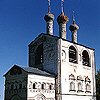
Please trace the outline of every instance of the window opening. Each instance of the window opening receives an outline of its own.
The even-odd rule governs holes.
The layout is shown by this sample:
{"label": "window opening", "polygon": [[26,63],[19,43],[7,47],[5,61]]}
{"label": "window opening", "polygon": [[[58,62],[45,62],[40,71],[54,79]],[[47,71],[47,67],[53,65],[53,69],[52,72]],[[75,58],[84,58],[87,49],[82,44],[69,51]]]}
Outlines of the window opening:
{"label": "window opening", "polygon": [[38,65],[43,63],[43,44],[41,44],[37,47],[36,51],[35,60],[35,65]]}
{"label": "window opening", "polygon": [[91,88],[89,84],[86,84],[86,92],[90,92]]}
{"label": "window opening", "polygon": [[19,84],[19,89],[22,89],[22,84]]}
{"label": "window opening", "polygon": [[82,54],[82,58],[83,62],[82,60],[83,65],[87,66],[91,65],[89,63],[89,56],[87,51],[85,49]]}
{"label": "window opening", "polygon": [[75,84],[76,83],[72,82],[70,84],[70,89],[71,91],[75,90]]}
{"label": "window opening", "polygon": [[12,83],[11,88],[12,91],[14,89],[14,85]]}
{"label": "window opening", "polygon": [[69,62],[77,63],[77,54],[76,49],[72,46],[70,46],[69,49]]}
{"label": "window opening", "polygon": [[36,83],[33,83],[33,89],[36,89]]}
{"label": "window opening", "polygon": [[43,85],[42,83],[41,88],[44,89],[44,84]]}
{"label": "window opening", "polygon": [[16,84],[15,89],[17,89],[18,88]]}
{"label": "window opening", "polygon": [[79,82],[78,85],[78,91],[82,91],[82,83]]}
{"label": "window opening", "polygon": [[52,90],[52,85],[49,85],[49,89]]}

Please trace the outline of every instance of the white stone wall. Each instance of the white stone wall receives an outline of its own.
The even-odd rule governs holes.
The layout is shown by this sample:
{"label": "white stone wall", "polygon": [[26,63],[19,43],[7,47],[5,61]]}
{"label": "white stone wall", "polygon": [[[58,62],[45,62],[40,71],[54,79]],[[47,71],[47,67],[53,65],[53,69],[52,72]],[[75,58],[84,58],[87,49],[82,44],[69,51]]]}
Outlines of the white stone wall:
{"label": "white stone wall", "polygon": [[[43,76],[37,75],[28,75],[28,82],[27,89],[28,87],[28,92],[27,97],[28,95],[28,100],[34,100],[32,99],[36,100],[40,99],[38,100],[42,99],[51,100],[55,100],[55,78]],[[33,88],[33,84],[36,83],[35,86],[35,88]],[[42,84],[44,84],[44,88],[42,90]]]}
{"label": "white stone wall", "polygon": [[72,95],[63,95],[62,98],[62,100],[66,100],[66,98],[69,100],[95,100],[90,96],[84,96]]}
{"label": "white stone wall", "polygon": [[[87,98],[84,100],[90,100],[90,97],[91,99],[95,91],[95,74],[94,76],[95,71],[94,68],[95,70],[94,59],[94,50],[90,49],[80,45],[75,44],[62,40],[60,40],[61,48],[60,52],[61,56],[61,61],[60,59],[61,63],[61,88],[62,94],[64,94],[63,99],[61,100],[65,100],[64,98],[68,98],[69,96],[69,99],[73,100],[73,98],[76,98],[78,100],[82,97],[83,98]],[[74,46],[77,51],[77,61],[79,62],[75,63],[69,62],[69,48],[70,46]],[[90,60],[90,66],[84,66],[82,63],[82,51],[85,50],[88,52]],[[73,80],[69,79],[69,77],[72,73],[73,76],[74,74],[75,80],[72,81],[75,83],[75,91],[70,91],[70,82]],[[78,83],[81,82],[82,86],[82,91],[78,91]],[[90,85],[90,89],[87,93],[86,90],[86,84],[88,83]],[[85,79],[87,76],[90,80],[90,82],[86,82],[85,83]],[[80,76],[81,76],[82,80],[78,80],[77,77]],[[74,96],[72,95],[80,95],[78,96],[72,97]]]}

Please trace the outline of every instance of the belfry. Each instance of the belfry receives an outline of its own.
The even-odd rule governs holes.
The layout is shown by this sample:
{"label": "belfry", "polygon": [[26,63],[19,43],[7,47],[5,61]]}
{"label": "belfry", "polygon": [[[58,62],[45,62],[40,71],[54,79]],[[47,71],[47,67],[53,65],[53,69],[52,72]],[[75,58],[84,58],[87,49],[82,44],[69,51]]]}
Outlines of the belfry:
{"label": "belfry", "polygon": [[58,17],[57,20],[59,27],[59,36],[55,36],[53,32],[53,26],[54,16],[51,12],[51,4],[50,0],[48,0],[48,12],[45,16],[44,18],[46,22],[46,32],[42,33],[38,36],[28,45],[29,49],[29,62],[28,67],[25,67],[17,65],[12,66],[12,68],[4,75],[5,79],[5,95],[4,100],[67,100],[65,99],[72,100],[96,100],[96,96],[95,75],[95,53],[94,49],[78,43],[77,36],[77,32],[79,28],[78,24],[77,26],[73,13],[72,23],[69,27],[70,32],[71,30],[72,36],[72,40],[67,40],[66,35],[67,32],[66,25],[69,19],[66,15],[65,16],[63,5],[64,7],[64,0],[61,0],[61,13]]}

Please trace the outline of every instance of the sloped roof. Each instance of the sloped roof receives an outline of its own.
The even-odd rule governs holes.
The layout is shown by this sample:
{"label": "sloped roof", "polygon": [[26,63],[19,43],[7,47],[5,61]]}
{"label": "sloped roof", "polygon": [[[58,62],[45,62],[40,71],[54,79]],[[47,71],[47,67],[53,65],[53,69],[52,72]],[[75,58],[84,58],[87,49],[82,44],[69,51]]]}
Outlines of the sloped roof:
{"label": "sloped roof", "polygon": [[56,39],[61,39],[65,41],[67,41],[71,43],[79,45],[87,48],[92,50],[96,50],[95,49],[82,44],[78,43],[73,43],[72,41],[61,38],[57,36],[47,34],[43,33],[39,34],[28,46],[31,46],[31,44],[40,38],[44,36],[47,36],[52,37]]}
{"label": "sloped roof", "polygon": [[41,75],[46,76],[53,76],[51,77],[55,76],[45,71],[43,71],[37,68],[29,67],[22,67],[22,69],[29,73]]}
{"label": "sloped roof", "polygon": [[47,72],[39,69],[37,68],[29,67],[25,67],[17,65],[15,65],[3,76],[6,76],[8,72],[12,70],[13,69],[18,68],[16,69],[21,69],[28,73],[29,74],[34,74],[43,76],[47,76],[54,77],[54,75]]}

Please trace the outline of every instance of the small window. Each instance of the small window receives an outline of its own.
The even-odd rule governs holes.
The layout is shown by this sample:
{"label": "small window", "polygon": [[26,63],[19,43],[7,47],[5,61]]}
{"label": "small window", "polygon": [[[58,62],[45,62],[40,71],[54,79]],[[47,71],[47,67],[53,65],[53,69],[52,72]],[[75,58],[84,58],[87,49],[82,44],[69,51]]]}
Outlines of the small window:
{"label": "small window", "polygon": [[22,84],[19,84],[19,89],[22,89]]}
{"label": "small window", "polygon": [[37,47],[35,55],[35,65],[38,65],[43,63],[43,44],[41,44]]}
{"label": "small window", "polygon": [[88,66],[90,66],[89,61],[89,56],[87,51],[85,49],[82,54],[82,61],[83,65]]}
{"label": "small window", "polygon": [[78,84],[78,91],[82,91],[82,83],[80,81]]}
{"label": "small window", "polygon": [[15,85],[15,89],[18,89],[17,85]]}
{"label": "small window", "polygon": [[33,83],[33,89],[36,89],[36,83]]}
{"label": "small window", "polygon": [[75,91],[75,84],[76,83],[72,82],[70,84],[70,91]]}
{"label": "small window", "polygon": [[14,89],[14,85],[12,83],[11,88],[12,91]]}
{"label": "small window", "polygon": [[86,92],[90,92],[91,90],[91,86],[88,84],[86,84]]}
{"label": "small window", "polygon": [[77,53],[76,49],[72,46],[70,46],[69,49],[69,62],[77,63]]}
{"label": "small window", "polygon": [[49,89],[52,90],[52,85],[49,85]]}
{"label": "small window", "polygon": [[44,89],[44,84],[43,85],[42,83],[41,88]]}

